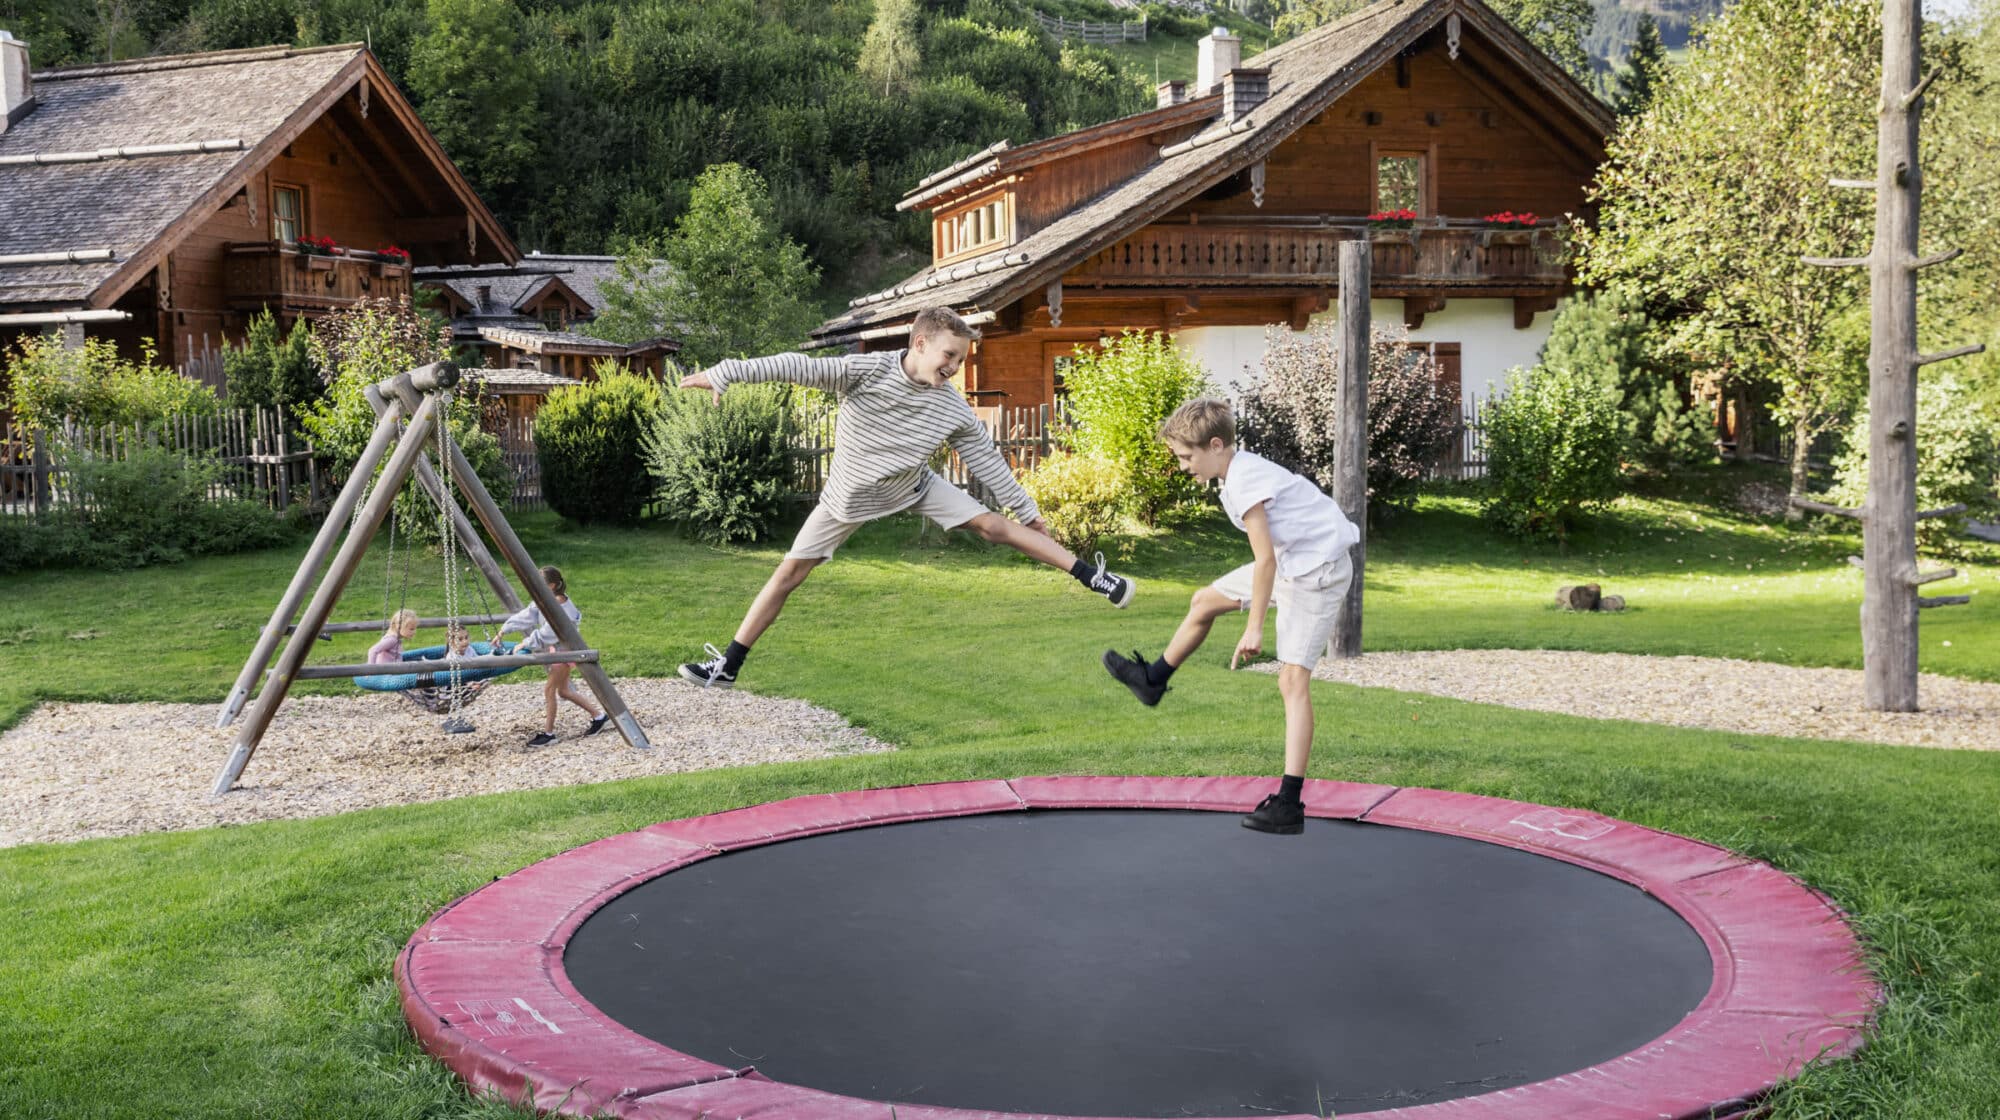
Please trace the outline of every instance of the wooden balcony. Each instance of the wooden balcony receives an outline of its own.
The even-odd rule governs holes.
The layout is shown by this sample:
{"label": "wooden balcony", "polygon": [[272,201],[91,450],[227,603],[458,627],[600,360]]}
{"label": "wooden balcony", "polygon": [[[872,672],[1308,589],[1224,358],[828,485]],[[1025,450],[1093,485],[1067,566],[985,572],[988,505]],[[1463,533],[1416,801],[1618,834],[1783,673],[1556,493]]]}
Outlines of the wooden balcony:
{"label": "wooden balcony", "polygon": [[1065,276],[1065,284],[1115,286],[1295,286],[1338,283],[1339,244],[1364,237],[1372,242],[1372,282],[1378,294],[1397,294],[1412,288],[1512,294],[1527,289],[1557,289],[1568,281],[1566,249],[1559,229],[1505,230],[1476,225],[1425,226],[1406,230],[1368,230],[1363,223],[1251,224],[1234,223],[1153,225],[1094,255]]}
{"label": "wooden balcony", "polygon": [[413,289],[409,267],[358,250],[335,256],[312,255],[273,241],[229,245],[225,259],[224,282],[227,302],[233,310],[255,311],[265,307],[309,315],[355,304],[364,299],[390,299],[408,305]]}

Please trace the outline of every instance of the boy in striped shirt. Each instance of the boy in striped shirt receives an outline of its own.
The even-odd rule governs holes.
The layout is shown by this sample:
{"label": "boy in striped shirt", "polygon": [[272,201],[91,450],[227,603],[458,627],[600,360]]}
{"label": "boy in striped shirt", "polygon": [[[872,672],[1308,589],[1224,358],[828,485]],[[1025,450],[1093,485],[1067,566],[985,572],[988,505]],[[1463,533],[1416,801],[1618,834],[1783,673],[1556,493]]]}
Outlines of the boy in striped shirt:
{"label": "boy in striped shirt", "polygon": [[[1072,575],[1087,588],[1121,609],[1133,599],[1134,582],[1105,569],[1101,552],[1093,565],[1078,558],[1052,540],[1035,504],[1015,478],[980,420],[950,381],[963,362],[977,333],[949,308],[932,307],[915,317],[907,350],[815,358],[793,353],[746,361],[728,360],[681,380],[680,388],[709,390],[718,402],[730,384],[781,381],[832,391],[840,398],[833,458],[821,497],[784,559],[754,601],[726,651],[706,645],[707,660],[680,665],[683,678],[706,687],[731,688],[752,645],[775,620],[791,592],[865,522],[912,508],[946,529],[964,528]],[[973,477],[1019,518],[1018,523],[990,510],[928,468],[929,459],[946,443],[957,452]]]}

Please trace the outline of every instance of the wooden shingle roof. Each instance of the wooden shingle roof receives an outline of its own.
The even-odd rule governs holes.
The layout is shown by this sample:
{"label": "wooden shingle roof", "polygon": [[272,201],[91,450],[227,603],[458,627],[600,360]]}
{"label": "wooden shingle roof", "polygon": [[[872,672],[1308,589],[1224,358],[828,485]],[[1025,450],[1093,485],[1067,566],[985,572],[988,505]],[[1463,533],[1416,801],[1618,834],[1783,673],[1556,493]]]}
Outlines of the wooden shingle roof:
{"label": "wooden shingle roof", "polygon": [[[275,47],[163,57],[41,71],[32,75],[35,108],[0,136],[0,256],[109,249],[111,260],[0,266],[0,306],[109,304],[162,256],[194,220],[210,213],[344,94],[366,79],[374,93],[378,115],[394,116],[415,135],[480,222],[482,234],[510,260],[518,253],[361,43],[313,48]],[[204,143],[217,150],[157,154],[133,148]]]}
{"label": "wooden shingle roof", "polygon": [[[1601,137],[1609,134],[1614,122],[1610,110],[1479,0],[1383,0],[1254,57],[1248,64],[1269,69],[1269,97],[1233,125],[1221,116],[1221,98],[1205,96],[1216,116],[1189,139],[1162,147],[1156,161],[1017,243],[976,258],[925,269],[892,288],[860,297],[813,332],[813,347],[850,345],[869,331],[910,319],[925,306],[945,305],[969,312],[996,312],[1062,276],[1070,268],[1270,154],[1287,137],[1424,34],[1453,15],[1537,81],[1555,105]],[[1181,122],[1187,109],[1184,105],[1155,110],[1164,128]],[[961,176],[978,172],[977,156],[949,169]],[[935,190],[950,178],[942,173],[913,197]],[[1005,150],[979,153],[989,161],[1008,158]]]}

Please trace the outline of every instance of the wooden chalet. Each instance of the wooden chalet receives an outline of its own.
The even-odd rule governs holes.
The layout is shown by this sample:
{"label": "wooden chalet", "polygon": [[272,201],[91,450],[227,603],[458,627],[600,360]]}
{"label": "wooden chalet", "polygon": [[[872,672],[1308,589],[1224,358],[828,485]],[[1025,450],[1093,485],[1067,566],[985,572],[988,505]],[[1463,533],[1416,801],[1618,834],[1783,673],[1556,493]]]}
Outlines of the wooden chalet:
{"label": "wooden chalet", "polygon": [[[964,373],[964,389],[981,404],[1036,405],[1061,393],[1064,366],[1077,351],[1125,329],[1162,330],[1202,361],[1220,386],[1240,387],[1260,366],[1268,325],[1301,330],[1336,305],[1339,243],[1360,238],[1372,242],[1372,315],[1434,351],[1468,398],[1494,392],[1510,367],[1534,363],[1548,334],[1548,312],[1572,285],[1556,216],[1580,213],[1614,121],[1610,110],[1479,0],[1385,0],[1240,63],[1240,43],[1221,31],[1201,42],[1197,82],[1162,84],[1155,110],[1021,146],[1000,143],[925,179],[900,205],[933,215],[932,266],[892,288],[861,297],[813,333],[815,346],[900,347],[918,309],[950,304],[984,331]],[[1415,229],[1370,230],[1366,215],[1400,207],[1417,212]],[[1542,223],[1532,230],[1494,227],[1482,219],[1502,211],[1534,212]]]}
{"label": "wooden chalet", "polygon": [[[5,125],[0,130],[0,348],[27,331],[108,337],[135,354],[145,339],[155,340],[160,362],[179,366],[224,341],[239,341],[249,317],[266,307],[286,319],[311,318],[364,299],[410,300],[412,265],[516,261],[519,251],[368,50],[360,45],[226,51],[30,72],[25,44],[0,36]],[[329,238],[344,251],[316,256],[299,248],[303,237]],[[392,246],[409,251],[410,262],[374,251]]]}
{"label": "wooden chalet", "polygon": [[544,397],[555,389],[593,379],[598,363],[608,360],[659,382],[679,375],[673,359],[681,347],[677,340],[663,336],[625,345],[595,336],[589,329],[606,300],[599,285],[616,274],[616,256],[531,253],[512,266],[444,266],[416,270],[416,280],[434,295],[430,306],[451,318],[454,346],[478,354],[477,369],[468,361],[466,373],[497,400],[505,433],[523,433]]}

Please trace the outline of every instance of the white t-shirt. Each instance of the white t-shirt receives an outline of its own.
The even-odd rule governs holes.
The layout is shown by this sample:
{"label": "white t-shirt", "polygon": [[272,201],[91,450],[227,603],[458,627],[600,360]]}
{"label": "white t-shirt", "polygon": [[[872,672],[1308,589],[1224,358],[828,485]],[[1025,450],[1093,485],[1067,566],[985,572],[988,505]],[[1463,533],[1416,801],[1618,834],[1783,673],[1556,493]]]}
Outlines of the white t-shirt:
{"label": "white t-shirt", "polygon": [[1295,579],[1346,553],[1360,538],[1359,530],[1344,514],[1337,504],[1312,482],[1253,453],[1239,450],[1232,456],[1220,493],[1224,508],[1236,528],[1245,529],[1244,513],[1263,503],[1280,578]]}
{"label": "white t-shirt", "polygon": [[[522,609],[503,623],[499,633],[533,631],[520,644],[531,649],[545,650],[554,648],[559,639],[553,626],[546,622],[538,606],[531,601]],[[572,622],[579,621],[582,616],[579,608],[572,601],[564,600],[559,604]]]}

